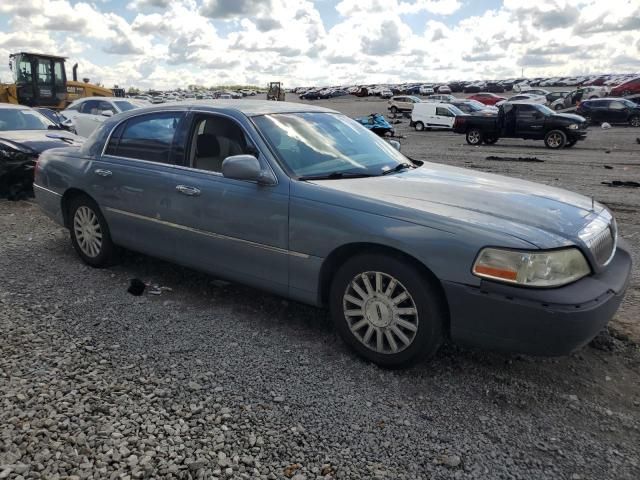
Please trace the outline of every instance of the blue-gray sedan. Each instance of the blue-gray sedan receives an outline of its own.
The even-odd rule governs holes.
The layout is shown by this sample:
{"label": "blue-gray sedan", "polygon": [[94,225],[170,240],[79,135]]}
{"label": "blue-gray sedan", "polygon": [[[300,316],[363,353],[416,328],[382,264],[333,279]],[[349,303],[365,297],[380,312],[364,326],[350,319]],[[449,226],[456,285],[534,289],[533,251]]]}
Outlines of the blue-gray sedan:
{"label": "blue-gray sedan", "polygon": [[72,243],[79,256],[91,266],[102,267],[113,262],[118,247],[139,251],[313,305],[328,306],[338,331],[347,343],[366,358],[384,366],[407,365],[434,353],[445,339],[481,347],[547,355],[563,355],[587,343],[610,320],[620,305],[631,270],[629,249],[618,238],[615,220],[607,209],[590,198],[538,184],[431,163],[413,161],[351,119],[331,110],[305,105],[247,100],[205,102],[140,109],[109,118],[81,147],[51,150],[40,156],[35,175],[35,194],[44,211],[70,230]]}

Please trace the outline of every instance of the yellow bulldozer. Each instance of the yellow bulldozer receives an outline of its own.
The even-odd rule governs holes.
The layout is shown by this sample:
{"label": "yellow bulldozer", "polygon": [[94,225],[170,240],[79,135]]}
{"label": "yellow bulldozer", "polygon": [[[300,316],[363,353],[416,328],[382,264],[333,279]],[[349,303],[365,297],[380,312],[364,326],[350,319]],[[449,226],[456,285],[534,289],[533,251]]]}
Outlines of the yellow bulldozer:
{"label": "yellow bulldozer", "polygon": [[78,98],[93,96],[114,96],[112,90],[89,83],[89,79],[85,79],[81,82],[77,78],[77,63],[73,68],[73,80],[67,80],[65,65],[66,57],[24,52],[10,54],[10,67],[12,71],[14,82],[9,84],[0,84],[0,102],[18,104],[34,107],[45,107],[57,110],[62,110],[70,103]]}

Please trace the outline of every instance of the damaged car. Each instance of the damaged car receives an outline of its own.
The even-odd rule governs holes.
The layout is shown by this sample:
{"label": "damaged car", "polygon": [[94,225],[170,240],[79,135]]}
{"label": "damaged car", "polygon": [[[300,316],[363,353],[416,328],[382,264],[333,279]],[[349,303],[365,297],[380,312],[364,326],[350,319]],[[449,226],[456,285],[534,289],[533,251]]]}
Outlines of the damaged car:
{"label": "damaged car", "polygon": [[414,161],[356,122],[335,111],[300,103],[249,100],[188,103],[131,111],[107,120],[80,149],[55,149],[40,156],[33,186],[39,206],[53,219],[70,230],[72,246],[84,262],[97,268],[112,264],[119,246],[151,255],[308,304],[327,307],[341,337],[361,356],[384,367],[406,366],[434,354],[445,340],[486,348],[546,355],[564,355],[588,343],[616,313],[629,282],[632,261],[628,245],[618,236],[615,219],[608,209],[593,199],[553,187],[436,163]]}
{"label": "damaged car", "polygon": [[0,197],[18,200],[32,195],[33,170],[38,157],[45,150],[58,147],[67,147],[81,144],[83,139],[65,130],[38,112],[28,107],[9,104],[0,104]]}

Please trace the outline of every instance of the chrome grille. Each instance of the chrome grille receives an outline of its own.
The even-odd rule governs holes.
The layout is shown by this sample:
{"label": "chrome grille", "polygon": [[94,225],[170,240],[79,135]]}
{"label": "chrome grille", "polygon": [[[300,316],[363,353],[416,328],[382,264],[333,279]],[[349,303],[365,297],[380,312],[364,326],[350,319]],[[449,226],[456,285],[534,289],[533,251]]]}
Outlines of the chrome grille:
{"label": "chrome grille", "polygon": [[599,266],[607,265],[612,258],[615,252],[617,237],[617,229],[614,217],[604,219],[600,217],[595,220],[583,230],[581,237],[585,242]]}

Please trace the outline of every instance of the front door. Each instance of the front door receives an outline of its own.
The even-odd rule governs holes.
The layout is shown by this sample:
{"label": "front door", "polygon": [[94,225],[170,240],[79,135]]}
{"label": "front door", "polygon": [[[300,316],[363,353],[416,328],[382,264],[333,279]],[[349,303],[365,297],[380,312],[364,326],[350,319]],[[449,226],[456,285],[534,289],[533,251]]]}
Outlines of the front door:
{"label": "front door", "polygon": [[516,112],[516,134],[526,137],[532,137],[540,135],[540,133],[544,128],[544,116],[532,105],[521,104],[519,105],[514,105]]}
{"label": "front door", "polygon": [[265,159],[260,157],[246,131],[234,120],[226,116],[203,113],[194,115],[187,142],[185,166],[176,170],[171,180],[170,220],[175,226],[173,231],[177,244],[177,255],[181,263],[205,270],[215,275],[284,294],[288,293],[288,225],[289,185],[282,183],[272,186],[260,185],[254,182],[229,179],[222,175],[222,163],[226,157],[242,154],[256,154],[265,168],[270,168]]}
{"label": "front door", "polygon": [[621,102],[616,100],[611,100],[608,112],[609,120],[606,120],[612,123],[626,123],[628,118],[628,110],[626,106]]}

